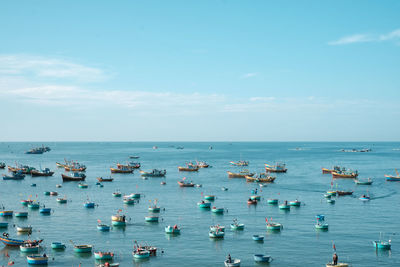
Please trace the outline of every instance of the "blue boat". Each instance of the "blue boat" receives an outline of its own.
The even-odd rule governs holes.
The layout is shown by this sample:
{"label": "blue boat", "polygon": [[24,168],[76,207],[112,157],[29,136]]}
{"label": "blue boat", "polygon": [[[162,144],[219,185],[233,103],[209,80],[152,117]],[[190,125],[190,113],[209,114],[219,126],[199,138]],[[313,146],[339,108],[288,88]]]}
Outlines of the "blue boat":
{"label": "blue boat", "polygon": [[359,199],[363,201],[369,201],[370,200],[370,196],[368,195],[362,195]]}
{"label": "blue boat", "polygon": [[37,255],[30,255],[32,256],[27,256],[27,260],[28,264],[37,265],[47,265],[48,263],[48,258],[47,256]]}
{"label": "blue boat", "polygon": [[327,223],[324,223],[325,217],[325,216],[320,214],[315,216],[317,221],[317,224],[315,224],[315,228],[318,230],[326,230],[324,231],[328,230],[329,226]]}
{"label": "blue boat", "polygon": [[198,207],[203,209],[207,209],[211,208],[211,202],[203,201],[202,199],[202,201],[197,203]]}
{"label": "blue boat", "polygon": [[25,178],[25,174],[23,174],[23,173],[19,171],[19,172],[14,173],[10,176],[4,174],[3,176],[3,180],[21,180]]}
{"label": "blue boat", "polygon": [[28,208],[33,209],[38,209],[40,207],[40,203],[38,202],[31,202],[27,204]]}
{"label": "blue boat", "polygon": [[8,223],[6,222],[0,222],[0,228],[7,228],[8,227]]}
{"label": "blue boat", "polygon": [[31,245],[28,243],[24,243],[24,244],[20,246],[20,251],[26,253],[38,253],[40,248],[39,244],[35,245]]}
{"label": "blue boat", "polygon": [[93,202],[85,202],[84,205],[85,208],[94,208],[95,207],[95,203]]}
{"label": "blue boat", "polygon": [[384,241],[378,240],[380,241],[373,241],[373,243],[376,249],[389,250],[391,249],[391,243],[390,239],[389,241]]}
{"label": "blue boat", "polygon": [[2,210],[4,211],[0,211],[0,216],[6,217],[10,217],[13,216],[13,211],[8,211]]}
{"label": "blue boat", "polygon": [[23,244],[24,244],[24,240],[21,240],[9,238],[7,233],[3,233],[2,237],[1,235],[0,237],[0,241],[4,243],[7,246],[19,246]]}
{"label": "blue boat", "polygon": [[50,214],[51,212],[51,208],[43,208],[38,211],[42,214]]}
{"label": "blue boat", "polygon": [[114,256],[114,253],[110,252],[102,252],[98,251],[100,252],[94,252],[95,259],[98,260],[112,260]]}
{"label": "blue boat", "polygon": [[136,259],[145,259],[150,257],[150,252],[146,250],[135,250],[137,251],[133,251],[133,257]]}
{"label": "blue boat", "polygon": [[278,199],[268,199],[267,202],[269,204],[274,205],[278,204]]}
{"label": "blue boat", "polygon": [[98,224],[97,227],[98,230],[103,232],[107,232],[110,231],[110,226],[108,225],[102,224]]}
{"label": "blue boat", "polygon": [[267,256],[262,254],[255,254],[254,257],[254,261],[257,262],[264,262],[264,263],[268,262],[268,263],[272,261],[272,257],[271,256]]}
{"label": "blue boat", "polygon": [[264,236],[260,235],[253,235],[252,239],[255,241],[256,241],[260,242],[264,240]]}
{"label": "blue boat", "polygon": [[54,249],[62,250],[66,248],[66,245],[60,242],[52,242],[51,244],[51,248]]}

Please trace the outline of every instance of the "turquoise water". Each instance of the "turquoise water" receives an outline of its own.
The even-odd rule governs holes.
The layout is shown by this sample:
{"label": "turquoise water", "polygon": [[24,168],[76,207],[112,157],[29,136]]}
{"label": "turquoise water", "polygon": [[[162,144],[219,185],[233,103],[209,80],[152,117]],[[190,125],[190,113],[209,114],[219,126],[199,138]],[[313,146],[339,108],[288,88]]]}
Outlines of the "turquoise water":
{"label": "turquoise water", "polygon": [[[145,143],[43,143],[51,147],[52,151],[39,155],[25,155],[25,151],[42,144],[22,143],[0,143],[0,160],[11,166],[16,162],[37,167],[49,167],[57,173],[52,177],[27,177],[22,181],[0,181],[0,203],[9,210],[20,211],[28,209],[20,204],[20,199],[26,199],[31,195],[55,211],[49,216],[42,216],[36,211],[30,211],[27,221],[16,218],[6,219],[10,224],[8,231],[11,237],[24,239],[28,236],[18,236],[12,225],[32,225],[34,230],[32,238],[44,238],[44,251],[52,257],[49,266],[94,266],[95,260],[93,256],[81,256],[74,254],[70,240],[78,244],[93,244],[96,250],[106,250],[116,252],[115,261],[124,266],[222,266],[227,253],[242,260],[242,266],[259,266],[253,260],[253,254],[269,254],[274,259],[270,266],[322,266],[332,258],[332,241],[336,246],[340,261],[348,262],[355,266],[396,266],[400,264],[399,206],[400,200],[400,183],[385,181],[384,174],[394,174],[394,168],[399,167],[400,143]],[[230,160],[250,160],[249,170],[262,172],[264,163],[285,162],[289,171],[285,174],[278,174],[275,183],[263,188],[259,193],[264,199],[256,206],[248,206],[247,201],[252,189],[259,187],[242,179],[228,179],[226,171],[239,169],[229,165]],[[373,186],[356,186],[351,179],[334,180],[334,188],[354,190],[354,196],[339,197],[335,205],[327,204],[322,194],[331,187],[331,175],[322,175],[320,167],[330,167],[336,164],[358,170],[361,178],[374,177]],[[133,174],[114,174],[114,183],[104,183],[104,188],[95,186],[97,176],[110,176],[109,167],[126,161],[129,155],[139,155],[143,170],[167,169],[166,179],[157,178],[141,179],[138,170]],[[62,169],[57,169],[54,162],[63,162],[64,158],[76,160],[86,165],[88,189],[80,189],[75,182],[63,183],[63,188],[56,188],[56,184],[61,184]],[[120,208],[133,220],[124,230],[115,228],[103,234],[96,229],[98,219],[110,225],[110,217]],[[165,252],[144,262],[134,262],[132,256],[133,240],[156,246]],[[202,199],[202,194],[216,194],[215,206],[227,208],[228,212],[223,215],[216,215],[198,208],[196,203]],[[18,249],[7,248],[0,244],[0,265],[5,265],[9,259],[4,257],[7,252],[18,267],[27,265],[25,256]],[[305,205],[287,212],[280,211],[277,206],[266,205],[266,199],[271,197],[286,200],[300,199]],[[207,161],[213,168],[202,169],[197,173],[179,173],[176,167],[195,159]],[[158,224],[145,223],[149,201],[156,199],[164,210]],[[124,206],[121,198],[113,198],[112,193],[117,189],[127,194],[137,192],[145,194],[138,205]],[[392,239],[392,251],[376,251],[371,242],[379,238],[381,231]],[[209,226],[218,223],[227,226],[225,239],[215,241],[208,237]],[[279,233],[266,232],[265,216],[283,224],[285,228]],[[329,227],[328,232],[317,232],[314,227],[316,214],[324,214]],[[200,188],[179,188],[176,181],[184,177],[204,186]],[[182,228],[180,236],[169,236],[164,233],[164,226],[178,224]],[[43,191],[57,191],[60,197],[66,195],[70,201],[66,204],[57,204],[56,197],[43,195]],[[228,228],[234,217],[246,225],[244,231],[234,232]],[[49,243],[60,240],[68,245],[64,252],[53,252]],[[366,148],[374,149],[368,153],[342,153],[339,149]],[[88,198],[100,205],[94,209],[84,209],[83,202]],[[252,240],[252,234],[262,234],[266,237],[264,243],[257,243]],[[368,191],[373,199],[365,204],[357,198]],[[229,188],[228,192],[220,190],[222,186]],[[181,151],[175,146],[185,146]],[[167,185],[159,185],[164,179]],[[0,170],[1,175],[8,170]],[[30,187],[35,182],[38,187]],[[158,149],[151,149],[156,144]]]}

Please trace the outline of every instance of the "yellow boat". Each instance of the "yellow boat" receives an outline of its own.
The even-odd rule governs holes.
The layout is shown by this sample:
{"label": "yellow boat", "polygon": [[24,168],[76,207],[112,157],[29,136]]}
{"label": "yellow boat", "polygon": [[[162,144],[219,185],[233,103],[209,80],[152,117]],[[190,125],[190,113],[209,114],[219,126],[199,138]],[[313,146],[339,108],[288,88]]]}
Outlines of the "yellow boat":
{"label": "yellow boat", "polygon": [[264,173],[260,174],[255,177],[249,176],[245,176],[247,182],[267,183],[272,183],[277,178],[275,177],[269,176]]}
{"label": "yellow boat", "polygon": [[234,173],[229,171],[226,173],[228,173],[228,177],[231,178],[246,178],[246,176],[251,177],[255,175],[255,173],[250,173],[249,170],[243,170],[238,173]]}

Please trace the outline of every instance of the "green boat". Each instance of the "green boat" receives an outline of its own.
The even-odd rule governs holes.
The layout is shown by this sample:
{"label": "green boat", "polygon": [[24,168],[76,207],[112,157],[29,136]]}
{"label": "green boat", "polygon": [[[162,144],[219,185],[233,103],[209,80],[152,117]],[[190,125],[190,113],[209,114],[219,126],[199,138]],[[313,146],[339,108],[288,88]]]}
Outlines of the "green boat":
{"label": "green boat", "polygon": [[224,212],[224,208],[218,208],[214,207],[210,210],[214,213],[217,214],[223,214]]}
{"label": "green boat", "polygon": [[297,200],[293,201],[290,201],[289,204],[290,206],[294,206],[297,207],[301,206],[301,202]]}
{"label": "green boat", "polygon": [[28,212],[16,212],[14,213],[15,217],[19,217],[24,218],[28,217]]}
{"label": "green boat", "polygon": [[213,201],[215,200],[215,196],[213,195],[208,195],[204,196],[205,201],[206,200]]}
{"label": "green boat", "polygon": [[278,203],[278,199],[269,199],[268,198],[267,203],[273,205],[277,205]]}
{"label": "green boat", "polygon": [[223,231],[210,231],[209,233],[209,237],[212,238],[224,238],[225,232]]}
{"label": "green boat", "polygon": [[93,246],[91,245],[74,245],[74,252],[79,253],[91,253],[92,249]]}
{"label": "green boat", "polygon": [[98,260],[112,260],[114,256],[114,253],[110,252],[102,252],[98,251],[100,252],[94,252],[95,259]]}
{"label": "green boat", "polygon": [[79,188],[83,188],[84,189],[88,188],[88,185],[83,183],[79,183],[78,186]]}
{"label": "green boat", "polygon": [[131,198],[124,198],[123,201],[124,204],[131,205],[135,204],[135,199]]}
{"label": "green boat", "polygon": [[148,208],[148,211],[154,213],[159,213],[160,211],[160,207],[154,206],[152,206]]}
{"label": "green boat", "polygon": [[38,245],[33,245],[29,243],[25,243],[22,245],[20,245],[20,251],[26,253],[38,253],[39,251],[40,246]]}
{"label": "green boat", "polygon": [[67,203],[67,199],[65,198],[57,198],[57,202],[61,204],[63,204]]}
{"label": "green boat", "polygon": [[114,192],[113,195],[113,197],[121,197],[122,196],[121,192]]}
{"label": "green boat", "polygon": [[50,195],[50,191],[46,191],[45,190],[44,195],[49,196]]}
{"label": "green boat", "polygon": [[180,227],[179,229],[177,225],[171,226],[169,225],[165,227],[165,233],[168,234],[180,234]]}
{"label": "green boat", "polygon": [[157,222],[159,221],[159,217],[157,216],[146,216],[145,219],[146,222]]}
{"label": "green boat", "polygon": [[52,242],[51,244],[51,248],[54,249],[62,250],[66,248],[66,245],[60,242]]}
{"label": "green boat", "polygon": [[267,230],[276,231],[280,231],[283,227],[283,225],[279,223],[267,223]]}
{"label": "green boat", "polygon": [[33,209],[39,209],[40,207],[40,203],[38,202],[30,202],[32,203],[28,203],[28,208]]}
{"label": "green boat", "polygon": [[261,200],[261,196],[255,195],[251,196],[250,197],[251,200],[255,200],[260,201]]}
{"label": "green boat", "polygon": [[244,226],[246,225],[237,223],[237,221],[236,221],[230,225],[232,230],[244,230]]}
{"label": "green boat", "polygon": [[211,202],[203,201],[199,202],[197,204],[199,208],[206,209],[210,209],[211,207]]}

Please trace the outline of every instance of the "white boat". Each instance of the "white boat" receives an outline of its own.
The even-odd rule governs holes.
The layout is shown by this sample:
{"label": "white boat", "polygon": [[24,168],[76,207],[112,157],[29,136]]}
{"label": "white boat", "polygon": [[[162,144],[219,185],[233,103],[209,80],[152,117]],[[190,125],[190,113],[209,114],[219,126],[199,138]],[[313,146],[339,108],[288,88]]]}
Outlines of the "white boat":
{"label": "white boat", "polygon": [[30,226],[18,226],[16,227],[17,231],[17,232],[24,233],[28,233],[32,232],[32,227]]}
{"label": "white boat", "polygon": [[232,259],[231,262],[228,262],[228,259],[224,261],[225,266],[228,267],[239,267],[241,262],[240,259]]}
{"label": "white boat", "polygon": [[346,267],[350,266],[346,263],[342,263],[338,262],[335,266],[333,263],[328,263],[327,262],[326,267]]}

